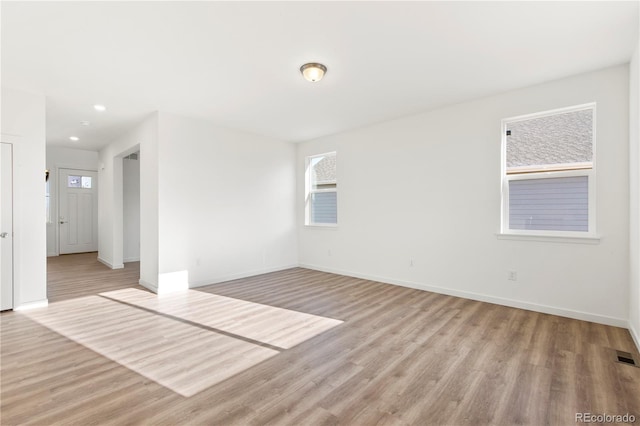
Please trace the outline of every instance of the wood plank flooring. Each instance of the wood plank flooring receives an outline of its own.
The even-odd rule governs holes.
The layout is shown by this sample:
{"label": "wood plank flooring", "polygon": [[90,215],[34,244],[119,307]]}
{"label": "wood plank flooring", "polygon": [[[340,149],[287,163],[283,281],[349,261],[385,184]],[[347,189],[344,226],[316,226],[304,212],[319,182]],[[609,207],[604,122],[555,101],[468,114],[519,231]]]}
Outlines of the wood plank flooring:
{"label": "wood plank flooring", "polygon": [[139,262],[126,263],[124,269],[112,270],[97,261],[97,252],[71,255],[65,255],[47,258],[48,299],[50,303],[63,300],[85,296],[93,295],[100,291],[116,290],[127,288],[145,289],[138,285],[139,275]]}
{"label": "wood plank flooring", "polygon": [[304,269],[293,269],[199,288],[179,297],[158,298],[137,285],[138,263],[114,272],[96,261],[96,253],[49,258],[49,308],[1,314],[0,424],[75,425],[105,424],[214,425],[350,425],[575,424],[575,412],[633,414],[640,421],[640,369],[615,362],[615,348],[639,356],[627,330]]}

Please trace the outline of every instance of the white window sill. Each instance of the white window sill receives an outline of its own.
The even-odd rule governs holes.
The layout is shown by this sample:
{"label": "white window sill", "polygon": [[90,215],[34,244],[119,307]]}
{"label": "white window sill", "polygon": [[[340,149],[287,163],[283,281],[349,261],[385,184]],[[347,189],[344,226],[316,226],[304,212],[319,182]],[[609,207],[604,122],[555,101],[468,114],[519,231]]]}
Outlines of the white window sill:
{"label": "white window sill", "polygon": [[308,229],[318,229],[337,230],[339,225],[335,224],[305,224],[304,227]]}
{"label": "white window sill", "polygon": [[505,233],[497,233],[496,235],[497,239],[502,240],[532,241],[541,242],[561,243],[580,244],[599,244],[601,239],[599,236],[569,236],[547,235],[519,234]]}

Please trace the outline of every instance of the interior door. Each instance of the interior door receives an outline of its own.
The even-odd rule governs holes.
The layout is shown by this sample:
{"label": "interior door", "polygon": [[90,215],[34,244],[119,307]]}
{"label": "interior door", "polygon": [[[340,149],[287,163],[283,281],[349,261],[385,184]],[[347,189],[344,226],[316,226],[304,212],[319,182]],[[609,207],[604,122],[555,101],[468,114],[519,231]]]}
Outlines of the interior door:
{"label": "interior door", "polygon": [[13,224],[12,217],[13,213],[12,176],[12,145],[7,143],[0,143],[0,310],[7,310],[13,308]]}
{"label": "interior door", "polygon": [[59,216],[58,220],[59,232],[59,250],[60,254],[91,252],[99,250],[97,240],[98,232],[98,220],[97,172],[93,171],[68,169],[59,169]]}

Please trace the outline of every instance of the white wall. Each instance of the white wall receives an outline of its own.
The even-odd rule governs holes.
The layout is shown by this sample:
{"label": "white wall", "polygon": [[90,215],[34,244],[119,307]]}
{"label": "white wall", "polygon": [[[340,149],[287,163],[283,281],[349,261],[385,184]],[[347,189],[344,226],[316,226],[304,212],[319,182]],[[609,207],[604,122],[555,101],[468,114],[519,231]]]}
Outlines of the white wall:
{"label": "white wall", "polygon": [[46,151],[46,167],[50,172],[49,180],[50,184],[51,213],[52,221],[47,224],[47,256],[57,256],[59,253],[57,217],[58,219],[58,169],[63,168],[98,171],[98,152],[86,150],[52,146],[47,146]]}
{"label": "white wall", "polygon": [[[629,266],[628,163],[620,160],[628,156],[628,66],[619,66],[452,106],[300,144],[297,153],[298,198],[304,198],[304,156],[338,150],[338,229],[323,229],[304,227],[304,203],[298,202],[299,260],[303,266],[520,307],[622,326],[628,323]],[[509,117],[586,103],[597,101],[597,232],[603,237],[597,245],[496,239],[500,227],[500,202],[501,119]],[[518,282],[507,281],[508,270],[517,270]]]}
{"label": "white wall", "polygon": [[123,261],[127,262],[140,261],[140,159],[133,160],[125,158],[123,161],[123,242]]}
{"label": "white wall", "polygon": [[160,112],[159,185],[159,268],[161,287],[198,286],[290,267],[297,266],[296,222],[295,217],[295,145],[241,132],[220,128],[206,122]]}
{"label": "white wall", "polygon": [[124,224],[123,213],[123,157],[139,150],[140,154],[140,214],[141,218],[140,231],[140,280],[147,285],[157,285],[158,267],[158,114],[154,113],[138,125],[100,151],[99,164],[99,178],[100,182],[99,199],[99,260],[112,268],[122,268],[124,256],[123,247]]}
{"label": "white wall", "polygon": [[630,64],[630,85],[629,89],[630,97],[630,121],[629,148],[630,170],[630,289],[629,328],[640,351],[640,104],[640,42],[638,42]]}
{"label": "white wall", "polygon": [[220,128],[206,122],[161,112],[154,115],[100,151],[99,168],[100,189],[99,238],[99,260],[113,268],[123,267],[124,251],[123,203],[127,197],[123,191],[123,157],[140,148],[140,237],[141,284],[155,291],[161,292],[197,286],[297,266],[297,251],[295,205],[295,145],[251,134]]}
{"label": "white wall", "polygon": [[14,255],[14,309],[27,306],[31,304],[45,303],[47,298],[46,273],[46,238],[45,201],[45,96],[14,90],[2,87],[0,130],[3,142],[13,143],[13,176],[14,180],[13,195]]}

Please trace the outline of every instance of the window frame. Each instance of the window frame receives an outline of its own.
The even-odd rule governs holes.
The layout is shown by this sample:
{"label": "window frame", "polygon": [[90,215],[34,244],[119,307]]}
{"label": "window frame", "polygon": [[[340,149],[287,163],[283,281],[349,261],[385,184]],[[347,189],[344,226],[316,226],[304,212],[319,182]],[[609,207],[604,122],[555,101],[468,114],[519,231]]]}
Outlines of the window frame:
{"label": "window frame", "polygon": [[[557,237],[593,239],[598,238],[596,232],[596,176],[597,172],[596,159],[596,102],[583,104],[502,119],[501,125],[501,235],[531,237]],[[569,168],[562,170],[552,167],[548,170],[542,169],[538,171],[528,170],[524,172],[507,174],[507,127],[511,123],[582,110],[592,110],[592,159],[590,168]],[[517,180],[526,180],[571,177],[586,176],[588,180],[588,216],[587,231],[528,230],[509,228],[509,182]]]}
{"label": "window frame", "polygon": [[[315,227],[336,228],[338,225],[337,213],[338,197],[338,183],[337,172],[338,166],[337,155],[337,151],[329,151],[324,153],[311,155],[305,157],[305,226],[310,227]],[[315,189],[312,188],[311,175],[311,170],[310,165],[313,159],[326,156],[332,154],[336,156],[336,183],[335,188]],[[336,223],[320,223],[312,222],[311,203],[312,195],[318,193],[329,193],[334,191],[336,194]]]}

